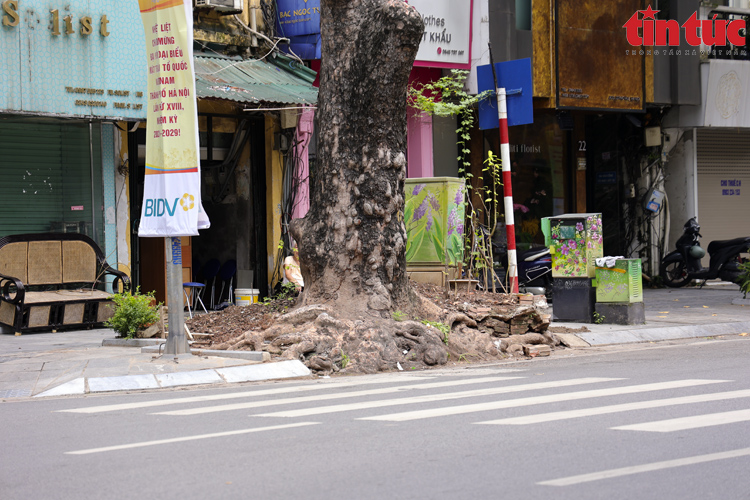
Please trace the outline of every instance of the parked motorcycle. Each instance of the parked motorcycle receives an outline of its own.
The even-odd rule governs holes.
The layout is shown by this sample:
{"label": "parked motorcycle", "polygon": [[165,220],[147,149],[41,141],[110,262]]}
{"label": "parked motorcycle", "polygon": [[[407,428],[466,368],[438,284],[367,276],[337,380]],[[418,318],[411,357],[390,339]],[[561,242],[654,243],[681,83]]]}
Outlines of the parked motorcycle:
{"label": "parked motorcycle", "polygon": [[[551,254],[549,248],[545,247],[536,247],[517,253],[517,260],[519,292],[524,293],[531,293],[535,295],[546,295],[549,302],[552,300],[552,279]],[[495,254],[499,264],[503,270],[503,276],[507,267],[507,249],[504,247],[496,247]]]}
{"label": "parked motorcycle", "polygon": [[750,252],[750,237],[742,237],[730,240],[718,240],[710,242],[707,248],[710,259],[708,268],[702,268],[701,259],[707,253],[699,244],[700,232],[700,227],[694,217],[684,224],[682,236],[676,241],[676,250],[665,256],[661,262],[660,273],[665,285],[672,287],[683,287],[692,280],[706,280],[719,278],[724,281],[738,283],[741,272],[739,266],[744,260],[740,254]]}

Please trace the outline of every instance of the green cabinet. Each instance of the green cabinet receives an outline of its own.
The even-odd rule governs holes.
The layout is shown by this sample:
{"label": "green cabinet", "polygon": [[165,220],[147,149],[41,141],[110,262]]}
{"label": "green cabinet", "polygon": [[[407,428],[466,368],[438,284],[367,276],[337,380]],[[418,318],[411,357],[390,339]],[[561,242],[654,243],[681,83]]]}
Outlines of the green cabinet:
{"label": "green cabinet", "polygon": [[463,260],[463,244],[465,205],[464,201],[465,191],[465,183],[463,179],[442,177],[434,178],[410,178],[405,181],[405,202],[404,219],[407,233],[406,258],[408,264],[455,265]]}
{"label": "green cabinet", "polygon": [[613,268],[601,267],[596,267],[596,279],[594,283],[596,287],[596,301],[600,303],[605,302],[621,302],[634,303],[643,301],[641,259],[617,259]]}
{"label": "green cabinet", "polygon": [[552,254],[552,278],[595,278],[595,259],[603,256],[602,235],[602,222],[600,213],[584,213],[582,214],[566,214],[545,218],[542,222],[542,229],[545,234],[545,241]]}

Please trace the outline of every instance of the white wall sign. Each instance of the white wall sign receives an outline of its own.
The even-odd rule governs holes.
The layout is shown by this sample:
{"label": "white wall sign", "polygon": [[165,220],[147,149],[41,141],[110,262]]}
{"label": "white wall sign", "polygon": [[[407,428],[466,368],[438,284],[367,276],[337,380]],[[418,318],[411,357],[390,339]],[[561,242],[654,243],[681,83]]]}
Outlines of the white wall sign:
{"label": "white wall sign", "polygon": [[705,127],[746,127],[750,125],[750,102],[747,91],[750,84],[750,70],[743,61],[713,60],[710,63],[710,71],[705,106]]}
{"label": "white wall sign", "polygon": [[415,7],[422,17],[425,24],[425,30],[416,59],[415,66],[449,68],[470,69],[471,45],[471,16],[473,1],[439,0],[406,0],[409,4]]}

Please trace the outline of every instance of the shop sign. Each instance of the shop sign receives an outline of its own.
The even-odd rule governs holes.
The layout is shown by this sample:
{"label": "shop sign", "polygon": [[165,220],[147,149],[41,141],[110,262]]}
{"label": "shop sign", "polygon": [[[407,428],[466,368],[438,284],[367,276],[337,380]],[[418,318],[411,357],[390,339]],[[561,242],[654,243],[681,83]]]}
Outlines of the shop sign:
{"label": "shop sign", "polygon": [[[52,7],[49,11],[49,29],[52,35],[56,36],[80,34],[84,36],[91,35],[98,24],[98,31],[102,37],[106,37],[110,36],[109,26],[110,20],[106,14],[100,16],[96,24],[90,15],[84,15],[77,18],[71,13],[61,16],[60,10]],[[18,26],[21,20],[19,10],[22,6],[23,2],[20,0],[6,0],[2,2],[2,25],[7,27],[14,28]],[[64,7],[69,10],[69,5]]]}
{"label": "shop sign", "polygon": [[468,2],[458,2],[454,0],[407,0],[408,4],[416,8],[422,17],[425,25],[425,29],[416,58],[415,66],[464,69],[470,69],[471,25],[471,16],[473,8],[473,0]]}
{"label": "shop sign", "polygon": [[142,32],[138,22],[137,2],[112,0],[64,0],[0,0],[0,65],[4,71],[5,83],[0,99],[0,112],[37,114],[121,120],[122,119],[143,120],[145,116],[145,95],[146,79],[139,65],[132,64],[134,60],[142,60],[145,49]]}
{"label": "shop sign", "polygon": [[320,0],[277,0],[277,30],[282,36],[287,37],[316,34],[320,33]]}

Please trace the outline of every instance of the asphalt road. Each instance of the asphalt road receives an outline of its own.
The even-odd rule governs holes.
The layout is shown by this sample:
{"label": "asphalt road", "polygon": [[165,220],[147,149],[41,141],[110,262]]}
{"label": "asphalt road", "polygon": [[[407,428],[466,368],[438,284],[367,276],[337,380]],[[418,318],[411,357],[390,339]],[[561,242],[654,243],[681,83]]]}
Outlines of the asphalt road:
{"label": "asphalt road", "polygon": [[212,388],[6,402],[1,404],[0,499],[99,499],[118,498],[399,499],[745,499],[750,498],[750,337],[729,337],[591,350],[587,353],[461,369],[245,385],[219,389]]}

